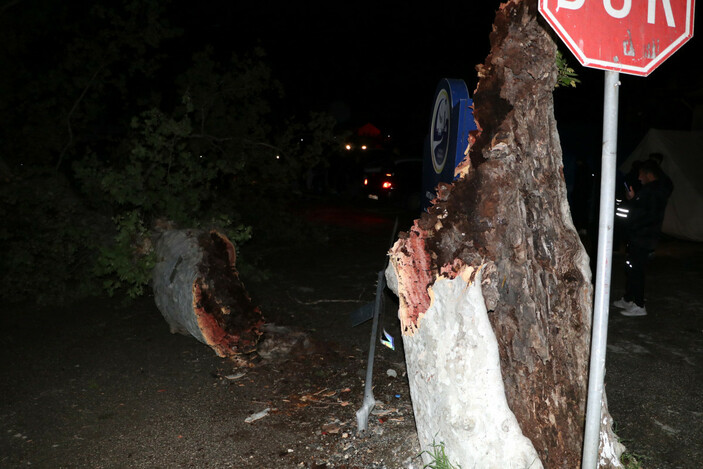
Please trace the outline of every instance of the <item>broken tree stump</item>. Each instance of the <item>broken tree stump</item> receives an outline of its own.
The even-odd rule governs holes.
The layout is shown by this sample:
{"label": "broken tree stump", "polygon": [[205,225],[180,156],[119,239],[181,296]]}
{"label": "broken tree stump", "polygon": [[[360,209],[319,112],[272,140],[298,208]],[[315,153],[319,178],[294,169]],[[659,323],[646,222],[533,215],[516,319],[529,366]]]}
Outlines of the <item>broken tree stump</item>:
{"label": "broken tree stump", "polygon": [[261,335],[264,322],[260,309],[253,304],[235,268],[236,255],[234,247],[226,236],[216,231],[194,230],[165,230],[155,242],[157,261],[153,271],[153,288],[156,305],[169,325],[171,332],[190,335],[213,349],[219,357],[230,357],[253,352]]}
{"label": "broken tree stump", "polygon": [[[394,286],[399,297],[399,312],[415,419],[422,449],[431,451],[432,443],[444,442],[449,460],[461,467],[575,469],[580,468],[587,393],[589,346],[593,295],[588,258],[571,220],[563,177],[561,148],[553,110],[553,91],[557,77],[555,44],[537,17],[537,0],[510,0],[499,6],[490,39],[492,49],[484,64],[478,67],[479,81],[474,96],[474,116],[479,130],[471,136],[469,155],[457,169],[459,180],[439,187],[434,202],[390,250],[389,285]],[[623,449],[613,432],[604,394],[599,468],[620,467],[619,456]]]}

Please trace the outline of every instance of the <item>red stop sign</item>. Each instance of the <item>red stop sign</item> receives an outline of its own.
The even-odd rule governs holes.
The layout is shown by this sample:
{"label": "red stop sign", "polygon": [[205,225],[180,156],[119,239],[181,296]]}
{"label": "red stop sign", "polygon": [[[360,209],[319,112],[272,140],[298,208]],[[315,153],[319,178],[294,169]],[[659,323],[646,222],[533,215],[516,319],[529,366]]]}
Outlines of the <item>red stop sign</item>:
{"label": "red stop sign", "polygon": [[539,11],[584,66],[643,76],[648,75],[693,36],[694,14],[694,0],[539,0]]}

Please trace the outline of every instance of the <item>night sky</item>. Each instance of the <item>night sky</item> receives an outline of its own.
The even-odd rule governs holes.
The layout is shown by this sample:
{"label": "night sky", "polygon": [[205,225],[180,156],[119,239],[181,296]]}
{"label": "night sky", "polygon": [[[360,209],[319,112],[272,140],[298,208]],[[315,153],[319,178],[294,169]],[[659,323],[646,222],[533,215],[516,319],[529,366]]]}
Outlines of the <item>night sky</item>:
{"label": "night sky", "polygon": [[[274,77],[282,83],[286,96],[278,117],[284,117],[293,112],[303,119],[309,110],[331,111],[342,125],[352,127],[371,123],[393,136],[398,147],[411,156],[421,156],[424,139],[428,129],[436,86],[442,78],[464,79],[471,94],[477,85],[476,65],[482,63],[489,51],[489,36],[499,1],[427,2],[419,7],[400,2],[328,2],[317,5],[304,5],[296,2],[240,1],[197,3],[185,0],[175,0],[163,4],[169,21],[183,33],[168,44],[170,58],[185,68],[192,54],[210,44],[225,63],[233,52],[244,56],[258,46],[264,49]],[[620,146],[623,159],[650,127],[677,129],[690,128],[693,104],[703,101],[703,40],[696,36],[647,78],[621,74],[620,105]],[[556,114],[564,145],[586,151],[598,158],[602,118],[603,71],[583,68],[566,48],[562,47],[565,56],[582,81],[577,89],[557,89],[554,94]],[[21,2],[4,14],[7,18],[22,19],[22,12],[29,12],[33,5]]]}
{"label": "night sky", "polygon": [[[421,154],[423,141],[429,122],[434,91],[441,78],[463,78],[472,94],[478,82],[474,66],[483,62],[489,50],[489,37],[498,1],[427,3],[420,8],[397,2],[347,3],[330,2],[318,7],[303,6],[297,3],[237,2],[196,12],[185,9],[183,19],[191,32],[201,31],[222,46],[242,51],[258,45],[266,50],[276,77],[283,83],[289,101],[299,108],[331,111],[345,125],[360,125],[370,122],[393,135],[397,144],[406,151]],[[672,128],[690,128],[690,93],[703,87],[700,40],[696,36],[647,78],[621,74],[620,107],[620,147],[623,159],[649,127]],[[599,154],[602,116],[603,71],[583,68],[567,49],[563,52],[583,81],[577,89],[558,89],[555,93],[556,112],[564,144]],[[593,144],[585,145],[583,138],[593,139]]]}
{"label": "night sky", "polygon": [[205,30],[223,46],[230,45],[240,51],[259,45],[265,49],[274,70],[274,76],[282,82],[289,100],[302,109],[309,108],[332,112],[344,125],[361,125],[370,122],[395,136],[400,146],[421,151],[422,141],[427,128],[436,86],[441,78],[460,78],[466,81],[471,92],[476,86],[475,65],[483,61],[489,50],[489,36],[497,2],[487,1],[480,7],[470,7],[470,2],[453,2],[451,8],[437,4],[425,4],[420,8],[398,2],[352,3],[330,2],[322,6],[311,7],[289,2],[266,5],[254,2],[237,2],[184,18],[194,30]]}

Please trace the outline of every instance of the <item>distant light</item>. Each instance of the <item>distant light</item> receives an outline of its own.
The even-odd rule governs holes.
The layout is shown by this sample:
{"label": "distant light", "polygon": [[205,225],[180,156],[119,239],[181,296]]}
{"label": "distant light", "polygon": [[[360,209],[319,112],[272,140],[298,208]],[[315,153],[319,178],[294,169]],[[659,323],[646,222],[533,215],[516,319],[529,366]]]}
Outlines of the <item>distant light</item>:
{"label": "distant light", "polygon": [[199,155],[199,158],[203,158],[203,155]]}
{"label": "distant light", "polygon": [[392,175],[392,173],[387,173],[385,174],[387,177],[391,177]]}
{"label": "distant light", "polygon": [[368,178],[365,178],[363,182],[363,186],[364,184],[365,186],[368,185]]}
{"label": "distant light", "polygon": [[305,140],[302,138],[299,140],[302,142]]}
{"label": "distant light", "polygon": [[349,144],[346,144],[345,147],[346,150],[351,150],[352,148],[353,147]]}
{"label": "distant light", "polygon": [[275,157],[276,159],[280,159],[280,155],[276,155]]}
{"label": "distant light", "polygon": [[386,189],[390,189],[392,187],[392,183],[388,181],[384,181],[382,185],[382,188]]}
{"label": "distant light", "polygon": [[367,146],[366,145],[362,145],[361,148],[362,150],[366,150],[367,148]]}

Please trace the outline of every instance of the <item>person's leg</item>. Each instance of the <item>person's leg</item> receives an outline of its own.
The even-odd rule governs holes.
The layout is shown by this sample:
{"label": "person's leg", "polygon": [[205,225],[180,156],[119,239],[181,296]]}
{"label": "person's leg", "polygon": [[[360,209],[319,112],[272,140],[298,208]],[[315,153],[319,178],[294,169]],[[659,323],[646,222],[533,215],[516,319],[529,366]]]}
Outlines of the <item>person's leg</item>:
{"label": "person's leg", "polygon": [[636,274],[633,270],[633,263],[632,258],[633,256],[632,247],[628,245],[627,250],[627,254],[624,267],[625,273],[625,292],[623,296],[624,301],[628,303],[632,303],[634,296],[634,290],[636,282],[635,276]]}
{"label": "person's leg", "polygon": [[626,264],[626,287],[625,300],[634,302],[637,306],[644,307],[645,272],[645,267],[647,262],[648,256],[647,250],[635,247],[631,247]]}

